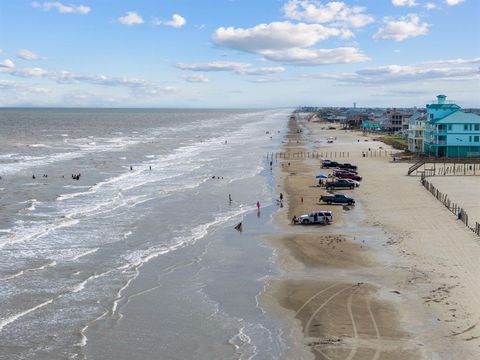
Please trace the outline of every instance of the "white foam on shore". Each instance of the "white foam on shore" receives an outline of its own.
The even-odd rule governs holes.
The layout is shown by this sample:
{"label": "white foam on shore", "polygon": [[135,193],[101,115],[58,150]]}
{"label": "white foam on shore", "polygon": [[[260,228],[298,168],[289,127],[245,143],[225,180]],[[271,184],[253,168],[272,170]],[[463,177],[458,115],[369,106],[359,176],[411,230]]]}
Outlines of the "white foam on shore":
{"label": "white foam on shore", "polygon": [[0,320],[0,332],[2,331],[4,327],[24,316],[25,316],[49,304],[53,302],[53,299],[50,299],[36,306],[19,313],[2,320]]}
{"label": "white foam on shore", "polygon": [[36,204],[40,204],[42,202],[40,202],[35,199],[31,199],[30,201],[29,199],[30,205],[30,206],[26,208],[25,209],[25,210],[30,211],[34,211],[36,208]]}
{"label": "white foam on shore", "polygon": [[68,260],[75,261],[85,256],[89,255],[98,251],[100,249],[98,248],[94,248],[82,253],[81,253],[75,256]]}
{"label": "white foam on shore", "polygon": [[49,267],[52,267],[57,265],[57,262],[55,261],[51,261],[39,267],[22,270],[14,274],[1,278],[0,277],[0,281],[4,281],[13,279],[23,275],[26,273],[33,272],[45,269]]}
{"label": "white foam on shore", "polygon": [[105,272],[98,274],[94,274],[90,276],[78,284],[71,288],[71,292],[73,293],[77,293],[83,290],[88,283],[98,278],[103,277],[111,273],[117,269],[112,269]]}

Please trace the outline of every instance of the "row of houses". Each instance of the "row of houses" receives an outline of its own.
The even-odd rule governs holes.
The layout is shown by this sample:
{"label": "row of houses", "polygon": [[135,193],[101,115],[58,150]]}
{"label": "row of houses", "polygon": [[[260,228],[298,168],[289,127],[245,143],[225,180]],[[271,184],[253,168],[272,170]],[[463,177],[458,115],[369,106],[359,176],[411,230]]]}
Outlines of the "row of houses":
{"label": "row of houses", "polygon": [[442,157],[480,157],[480,111],[476,109],[463,109],[453,101],[447,101],[446,95],[438,95],[436,101],[433,101],[424,108],[391,108],[387,109],[377,108],[337,108],[333,107],[325,108],[308,108],[323,120],[342,124],[346,128],[373,131],[381,131],[403,136],[408,140],[408,150],[415,153],[423,153],[429,156]]}
{"label": "row of houses", "polygon": [[426,109],[417,115],[413,114],[410,120],[407,134],[409,150],[418,153],[423,153],[430,156],[441,157],[480,157],[480,115],[473,112],[468,112],[463,110],[454,101],[447,101],[445,95],[438,95],[436,103],[427,104]]}

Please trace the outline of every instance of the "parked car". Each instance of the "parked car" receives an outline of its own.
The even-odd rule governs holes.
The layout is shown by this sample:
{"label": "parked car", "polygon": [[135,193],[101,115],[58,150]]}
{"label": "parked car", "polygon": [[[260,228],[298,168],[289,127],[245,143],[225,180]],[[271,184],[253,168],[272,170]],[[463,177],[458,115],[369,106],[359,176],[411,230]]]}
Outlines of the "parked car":
{"label": "parked car", "polygon": [[322,163],[322,168],[334,168],[338,167],[339,163],[334,161],[328,160],[323,160]]}
{"label": "parked car", "polygon": [[359,187],[360,186],[360,182],[356,180],[350,179],[343,179],[355,185],[355,187]]}
{"label": "parked car", "polygon": [[337,179],[337,180],[329,182],[326,183],[326,188],[327,190],[339,188],[343,188],[354,189],[355,185],[345,179]]}
{"label": "parked car", "polygon": [[326,202],[328,204],[344,204],[351,205],[355,204],[355,200],[354,199],[342,194],[335,194],[333,195],[324,195],[320,197],[320,201],[322,202]]}
{"label": "parked car", "polygon": [[321,211],[313,211],[310,213],[305,215],[301,215],[298,219],[299,224],[330,224],[333,220],[333,215],[332,211],[323,210]]}
{"label": "parked car", "polygon": [[341,168],[345,169],[354,170],[356,171],[358,167],[355,165],[349,163],[346,163],[342,164],[338,164],[338,167]]}
{"label": "parked car", "polygon": [[336,175],[341,173],[352,174],[358,175],[358,173],[356,171],[343,169],[339,168],[335,168],[333,171],[333,175]]}
{"label": "parked car", "polygon": [[338,175],[334,175],[337,177],[343,179],[350,179],[360,181],[362,180],[362,177],[356,174],[346,172],[344,173],[339,173]]}

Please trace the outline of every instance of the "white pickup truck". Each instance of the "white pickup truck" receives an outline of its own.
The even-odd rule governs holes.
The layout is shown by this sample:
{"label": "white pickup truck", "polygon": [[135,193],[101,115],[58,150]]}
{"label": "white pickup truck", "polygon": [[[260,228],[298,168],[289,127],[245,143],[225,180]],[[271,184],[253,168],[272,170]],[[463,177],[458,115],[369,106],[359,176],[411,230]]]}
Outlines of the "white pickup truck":
{"label": "white pickup truck", "polygon": [[298,223],[306,225],[307,224],[330,224],[333,220],[333,213],[330,211],[322,210],[324,211],[312,211],[312,212],[308,214],[302,215],[298,218]]}

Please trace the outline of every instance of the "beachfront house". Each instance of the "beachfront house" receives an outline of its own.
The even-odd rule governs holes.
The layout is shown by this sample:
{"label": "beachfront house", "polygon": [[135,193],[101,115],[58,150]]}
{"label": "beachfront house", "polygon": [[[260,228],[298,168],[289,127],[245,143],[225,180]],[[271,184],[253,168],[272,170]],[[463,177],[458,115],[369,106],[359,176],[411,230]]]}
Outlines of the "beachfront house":
{"label": "beachfront house", "polygon": [[417,109],[412,115],[409,120],[408,137],[408,151],[415,153],[424,153],[424,135],[425,125],[427,117],[426,111],[423,109]]}
{"label": "beachfront house", "polygon": [[473,113],[469,113],[462,111],[460,107],[452,101],[447,101],[445,95],[437,95],[437,103],[427,104],[427,117],[424,135],[424,150],[427,155],[439,157],[480,157],[480,115]]}
{"label": "beachfront house", "polygon": [[387,109],[385,114],[386,118],[381,127],[386,131],[396,133],[401,132],[405,134],[408,130],[409,119],[412,114],[410,111],[393,108],[391,109]]}

